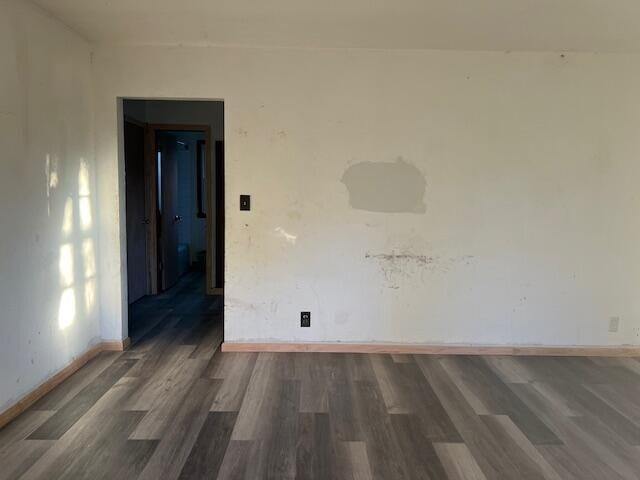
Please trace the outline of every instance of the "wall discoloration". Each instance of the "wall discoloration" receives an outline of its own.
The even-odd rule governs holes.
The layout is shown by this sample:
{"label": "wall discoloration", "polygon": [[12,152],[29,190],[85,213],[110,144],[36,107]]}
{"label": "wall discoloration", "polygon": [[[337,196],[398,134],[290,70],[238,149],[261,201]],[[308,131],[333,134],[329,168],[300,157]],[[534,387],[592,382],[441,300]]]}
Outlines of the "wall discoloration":
{"label": "wall discoloration", "polygon": [[364,258],[377,260],[389,289],[398,289],[402,279],[422,278],[425,273],[438,274],[442,274],[447,273],[454,265],[470,265],[474,257],[470,255],[466,255],[450,257],[431,256],[406,252],[393,253],[387,254],[376,254],[366,253]]}
{"label": "wall discoloration", "polygon": [[299,211],[295,210],[291,210],[293,211],[289,211],[287,215],[290,220],[293,221],[299,221],[302,219],[302,215]]}
{"label": "wall discoloration", "polygon": [[396,253],[386,254],[374,254],[366,253],[364,258],[373,258],[382,260],[386,262],[407,261],[414,262],[421,265],[425,265],[433,263],[435,259],[432,257],[424,255],[419,255],[403,253],[395,254]]}
{"label": "wall discoloration", "polygon": [[352,165],[345,171],[341,180],[345,185],[349,193],[350,206],[355,209],[386,213],[423,213],[427,210],[423,199],[426,191],[426,179],[419,169],[399,157],[395,162],[363,162]]}
{"label": "wall discoloration", "polygon": [[[564,65],[554,66],[559,54],[482,52],[322,50],[134,47],[99,45],[91,71],[96,145],[98,198],[100,311],[104,330],[120,332],[127,301],[122,298],[121,262],[124,243],[110,233],[122,229],[111,213],[123,207],[111,193],[120,190],[116,98],[134,90],[139,96],[225,98],[229,207],[227,213],[225,295],[259,305],[259,309],[225,308],[225,341],[336,342],[371,342],[590,345],[640,341],[631,331],[639,325],[637,294],[640,258],[640,218],[635,212],[640,149],[635,130],[640,99],[640,56],[570,53]],[[362,161],[393,162],[400,153],[426,175],[425,215],[377,213],[350,208],[348,188],[339,181],[348,167]],[[393,262],[364,256],[394,252],[434,256],[432,265],[395,258],[399,271],[387,282],[382,271]],[[256,198],[256,207],[248,215],[237,210],[236,195],[247,192]],[[607,318],[613,314],[630,319],[615,339],[607,331]],[[610,171],[605,175],[594,167],[593,154],[607,154]],[[299,237],[294,248],[273,231],[278,225]],[[42,161],[49,150],[42,148],[36,168],[39,192],[44,192]],[[163,84],[147,81],[150,63],[163,70]],[[299,328],[299,311],[312,310],[312,329]],[[175,64],[198,67],[198,76],[186,76]],[[448,259],[467,254],[477,255],[469,265]],[[269,143],[278,129],[287,129],[287,139]],[[524,294],[530,300],[514,314],[511,309]],[[347,324],[335,323],[341,310],[351,313]],[[591,234],[594,225],[607,225],[607,235]],[[248,80],[259,68],[261,89]],[[584,294],[599,291],[585,310]],[[270,300],[281,302],[277,314],[270,313]],[[297,222],[286,213],[297,209],[303,217]],[[248,139],[238,135],[238,126],[248,131]],[[300,100],[318,93],[301,109]],[[322,295],[319,303],[309,283]]]}

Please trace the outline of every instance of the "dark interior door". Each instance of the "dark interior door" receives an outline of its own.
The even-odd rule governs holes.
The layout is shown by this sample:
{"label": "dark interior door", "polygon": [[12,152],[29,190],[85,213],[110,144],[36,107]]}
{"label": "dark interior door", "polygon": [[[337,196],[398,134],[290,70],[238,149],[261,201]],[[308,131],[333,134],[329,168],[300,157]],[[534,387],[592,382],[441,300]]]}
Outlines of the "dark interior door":
{"label": "dark interior door", "polygon": [[157,145],[160,156],[159,194],[160,202],[159,206],[160,222],[160,236],[159,241],[161,253],[161,269],[162,289],[166,290],[175,284],[179,278],[178,257],[178,224],[181,220],[178,210],[178,186],[177,139],[171,133],[159,131],[157,135]]}
{"label": "dark interior door", "polygon": [[145,131],[143,127],[130,122],[124,122],[124,129],[126,202],[127,254],[128,300],[130,304],[147,294],[148,287],[147,282],[148,274],[146,231],[148,222],[146,217],[147,213],[145,197],[145,164],[144,151]]}

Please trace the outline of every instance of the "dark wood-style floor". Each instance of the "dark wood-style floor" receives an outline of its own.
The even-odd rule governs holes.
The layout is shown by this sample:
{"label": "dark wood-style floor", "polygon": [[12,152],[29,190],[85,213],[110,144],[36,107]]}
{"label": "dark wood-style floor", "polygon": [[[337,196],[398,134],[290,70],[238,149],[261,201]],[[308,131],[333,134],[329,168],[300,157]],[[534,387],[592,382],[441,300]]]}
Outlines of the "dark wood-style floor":
{"label": "dark wood-style floor", "polygon": [[0,479],[189,479],[193,478],[224,479],[490,479],[632,479],[640,477],[640,363],[638,359],[376,355],[352,354],[260,354],[220,353],[217,349],[222,336],[221,298],[206,298],[183,284],[170,292],[135,308],[151,317],[139,341],[127,352],[101,354],[0,432]]}

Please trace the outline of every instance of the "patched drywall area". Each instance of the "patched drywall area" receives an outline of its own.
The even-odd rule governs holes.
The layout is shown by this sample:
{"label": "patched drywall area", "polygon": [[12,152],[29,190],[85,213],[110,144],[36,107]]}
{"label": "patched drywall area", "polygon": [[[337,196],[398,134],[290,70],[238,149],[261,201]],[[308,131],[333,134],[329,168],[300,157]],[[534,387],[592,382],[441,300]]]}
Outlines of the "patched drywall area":
{"label": "patched drywall area", "polygon": [[341,180],[345,185],[349,193],[349,202],[352,208],[374,212],[391,213],[423,213],[427,210],[424,201],[426,186],[425,178],[418,168],[399,157],[395,162],[361,162],[350,166],[344,173]]}
{"label": "patched drywall area", "polygon": [[[101,248],[105,256],[103,317],[119,329],[120,226],[110,213],[121,209],[115,101],[118,96],[225,99],[226,191],[225,341],[310,341],[581,345],[640,344],[640,301],[636,291],[640,281],[640,194],[636,181],[640,176],[640,57],[632,55],[475,52],[129,47],[99,47],[94,56],[100,198],[104,212]],[[251,194],[251,212],[238,211],[239,194]],[[311,328],[300,328],[300,311],[312,312]],[[609,317],[620,317],[620,331],[608,333]]]}
{"label": "patched drywall area", "polygon": [[9,0],[0,2],[0,142],[2,146],[0,182],[0,370],[0,413],[66,366],[100,340],[99,284],[94,145],[89,45],[70,30],[27,2]]}

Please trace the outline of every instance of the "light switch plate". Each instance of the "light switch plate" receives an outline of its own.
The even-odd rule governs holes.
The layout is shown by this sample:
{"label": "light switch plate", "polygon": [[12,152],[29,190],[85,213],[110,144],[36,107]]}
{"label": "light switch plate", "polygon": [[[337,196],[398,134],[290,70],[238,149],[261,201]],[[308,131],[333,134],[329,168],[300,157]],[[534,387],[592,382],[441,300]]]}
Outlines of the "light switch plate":
{"label": "light switch plate", "polygon": [[240,210],[243,211],[249,211],[250,209],[250,195],[240,195]]}

